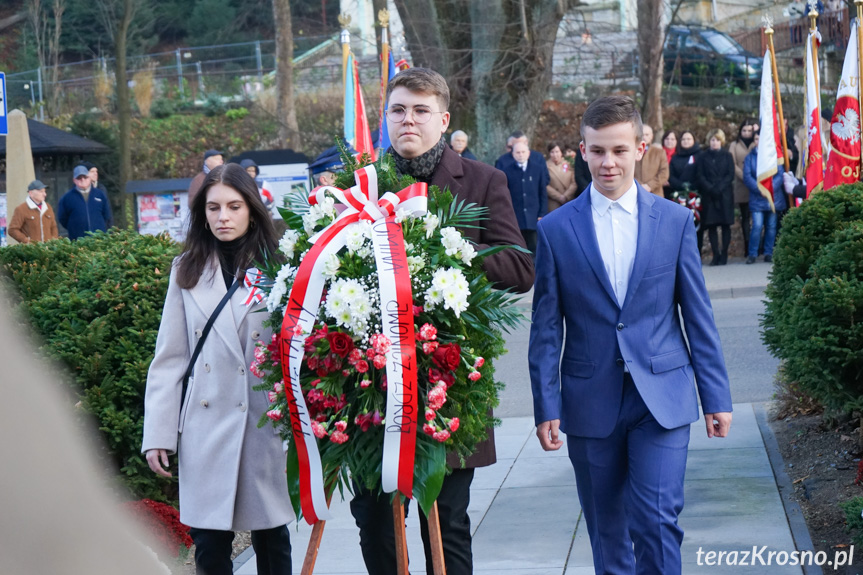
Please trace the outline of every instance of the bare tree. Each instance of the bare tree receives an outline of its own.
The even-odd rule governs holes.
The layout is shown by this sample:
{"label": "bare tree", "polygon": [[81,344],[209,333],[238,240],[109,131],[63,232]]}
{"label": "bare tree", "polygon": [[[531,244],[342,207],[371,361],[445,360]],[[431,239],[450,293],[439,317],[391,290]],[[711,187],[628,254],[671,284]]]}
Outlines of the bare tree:
{"label": "bare tree", "polygon": [[127,226],[127,213],[126,196],[123,192],[126,184],[131,178],[131,105],[128,72],[127,68],[128,46],[132,24],[143,0],[97,0],[101,21],[114,46],[116,65],[115,69],[118,123],[119,189],[114,191],[112,205],[114,210],[116,225],[121,228]]}
{"label": "bare tree", "polygon": [[276,77],[277,117],[279,124],[279,141],[281,147],[295,148],[298,142],[299,131],[293,94],[293,43],[292,24],[289,0],[273,0],[273,10],[276,39]]}
{"label": "bare tree", "polygon": [[60,40],[62,31],[62,19],[66,6],[66,0],[53,0],[51,14],[41,0],[28,0],[28,15],[33,28],[40,69],[50,69],[49,84],[49,97],[48,116],[55,116],[59,111],[59,92],[57,88],[59,77]]}
{"label": "bare tree", "polygon": [[662,15],[664,7],[664,0],[639,0],[637,10],[638,23],[637,36],[637,42],[640,61],[639,78],[642,95],[642,114],[644,122],[661,132],[663,123],[662,116],[661,94],[662,90],[664,65],[663,54],[663,42],[665,37],[662,22]]}
{"label": "bare tree", "polygon": [[559,25],[566,11],[577,0],[487,0],[483,2],[453,2],[449,0],[396,0],[396,5],[405,28],[406,39],[415,64],[429,66],[440,72],[447,79],[451,92],[452,125],[474,131],[471,148],[483,159],[490,160],[500,151],[509,132],[519,128],[530,136],[534,130],[552,78],[552,55]]}

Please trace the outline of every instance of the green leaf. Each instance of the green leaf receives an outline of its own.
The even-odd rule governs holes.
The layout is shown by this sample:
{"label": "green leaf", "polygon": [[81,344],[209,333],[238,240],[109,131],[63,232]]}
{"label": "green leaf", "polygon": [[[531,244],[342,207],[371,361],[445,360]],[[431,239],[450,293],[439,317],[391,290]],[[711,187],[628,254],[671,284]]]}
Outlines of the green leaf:
{"label": "green leaf", "polygon": [[423,440],[422,435],[417,435],[417,453],[422,452],[423,457],[417,457],[414,474],[413,495],[425,515],[428,516],[441,490],[443,481],[446,474],[446,449],[444,444],[436,442]]}
{"label": "green leaf", "polygon": [[298,521],[302,518],[301,504],[299,482],[299,466],[298,455],[294,441],[290,439],[288,450],[286,456],[286,479],[291,503]]}

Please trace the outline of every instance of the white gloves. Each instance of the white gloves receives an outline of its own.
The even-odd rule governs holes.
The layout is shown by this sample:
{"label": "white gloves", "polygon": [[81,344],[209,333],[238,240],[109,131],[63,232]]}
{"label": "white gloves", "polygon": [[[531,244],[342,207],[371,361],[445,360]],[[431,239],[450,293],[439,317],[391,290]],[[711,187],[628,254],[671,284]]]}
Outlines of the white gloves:
{"label": "white gloves", "polygon": [[792,196],[794,187],[800,183],[798,179],[790,172],[783,172],[783,184],[786,195],[787,194]]}

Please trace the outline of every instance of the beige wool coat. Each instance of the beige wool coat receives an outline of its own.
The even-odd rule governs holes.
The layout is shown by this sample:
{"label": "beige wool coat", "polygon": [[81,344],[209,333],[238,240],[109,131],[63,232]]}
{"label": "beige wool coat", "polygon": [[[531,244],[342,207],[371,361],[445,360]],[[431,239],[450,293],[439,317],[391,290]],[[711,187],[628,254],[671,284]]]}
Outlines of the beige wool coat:
{"label": "beige wool coat", "polygon": [[176,259],[172,271],[156,345],[155,357],[149,369],[145,398],[144,436],[142,450],[163,449],[179,454],[179,477],[180,519],[184,524],[198,528],[238,531],[268,529],[289,523],[295,518],[288,494],[282,441],[271,426],[257,427],[258,418],[268,409],[267,392],[252,390],[261,381],[250,372],[256,341],[270,342],[272,332],[261,325],[268,315],[263,304],[243,305],[249,293],[244,285],[237,289],[214,323],[195,365],[184,405],[180,405],[183,376],[195,346],[209,317],[228,290],[215,259],[193,289],[182,289],[176,284]]}
{"label": "beige wool coat", "polygon": [[547,166],[550,178],[547,188],[548,206],[548,211],[550,212],[558,208],[565,203],[575,198],[577,187],[573,168],[564,160],[561,165],[557,165],[552,161],[548,159]]}
{"label": "beige wool coat", "polygon": [[734,161],[735,171],[734,188],[734,203],[749,203],[749,190],[743,180],[743,173],[744,161],[750,150],[743,142],[736,140],[729,145],[728,150],[731,154]]}

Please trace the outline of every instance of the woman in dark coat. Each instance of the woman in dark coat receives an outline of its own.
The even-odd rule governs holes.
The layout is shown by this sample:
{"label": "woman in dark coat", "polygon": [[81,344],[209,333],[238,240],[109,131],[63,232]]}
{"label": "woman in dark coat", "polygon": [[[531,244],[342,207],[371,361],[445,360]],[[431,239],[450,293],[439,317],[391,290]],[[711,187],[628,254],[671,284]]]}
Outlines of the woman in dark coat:
{"label": "woman in dark coat", "polygon": [[[698,189],[701,195],[701,217],[702,227],[707,229],[713,255],[710,265],[726,265],[730,238],[730,227],[734,220],[734,193],[733,186],[735,174],[734,160],[730,152],[723,148],[725,141],[725,133],[720,129],[713,129],[708,134],[709,148],[699,154],[696,164],[696,178]],[[717,230],[720,226],[722,231],[722,244],[720,249]]]}
{"label": "woman in dark coat", "polygon": [[672,192],[683,192],[686,190],[695,191],[697,188],[695,178],[695,171],[696,155],[701,151],[699,145],[696,141],[692,132],[688,131],[684,131],[681,135],[677,149],[671,159],[669,166],[669,182]]}
{"label": "woman in dark coat", "polygon": [[[696,162],[696,157],[700,151],[700,147],[692,132],[685,131],[681,133],[678,145],[669,165],[669,188],[670,192],[667,198],[673,201],[679,201],[675,196],[675,192],[685,201],[688,197],[688,191],[696,192],[698,188],[695,178]],[[703,244],[703,227],[697,227],[697,245],[700,256]]]}

